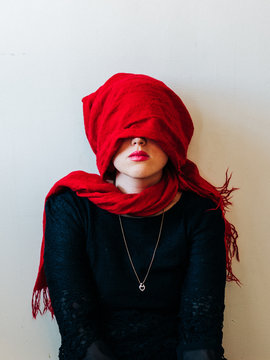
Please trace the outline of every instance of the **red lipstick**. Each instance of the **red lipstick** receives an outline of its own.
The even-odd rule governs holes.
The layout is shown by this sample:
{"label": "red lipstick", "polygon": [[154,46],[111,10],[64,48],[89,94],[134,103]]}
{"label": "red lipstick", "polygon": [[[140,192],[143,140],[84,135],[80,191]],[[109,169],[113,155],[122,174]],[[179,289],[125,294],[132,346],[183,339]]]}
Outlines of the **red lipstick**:
{"label": "red lipstick", "polygon": [[149,156],[146,152],[142,151],[136,151],[132,153],[128,156],[133,159],[131,160],[137,161],[141,161],[145,160],[150,157]]}

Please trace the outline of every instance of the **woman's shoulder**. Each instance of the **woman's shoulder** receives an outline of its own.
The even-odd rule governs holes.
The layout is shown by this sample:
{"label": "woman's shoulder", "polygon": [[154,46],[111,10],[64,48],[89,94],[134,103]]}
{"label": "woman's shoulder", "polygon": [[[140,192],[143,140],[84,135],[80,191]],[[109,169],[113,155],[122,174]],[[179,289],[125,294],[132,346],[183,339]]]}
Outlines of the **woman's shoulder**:
{"label": "woman's shoulder", "polygon": [[80,214],[87,212],[91,205],[90,201],[86,198],[79,197],[76,193],[77,192],[67,187],[63,187],[60,191],[52,194],[46,199],[45,208],[46,214],[48,211],[52,212],[76,214]]}
{"label": "woman's shoulder", "polygon": [[46,202],[46,204],[62,204],[66,202],[72,202],[76,201],[78,196],[77,197],[76,192],[71,189],[67,187],[62,187],[61,189],[47,197]]}
{"label": "woman's shoulder", "polygon": [[[192,213],[199,213],[212,209],[216,209],[217,211],[221,211],[220,208],[217,208],[217,203],[209,197],[205,197],[193,191],[187,190],[189,191],[183,191],[182,196],[185,208],[185,210],[189,211]],[[181,202],[181,197],[180,200]]]}
{"label": "woman's shoulder", "polygon": [[[196,240],[198,245],[207,243],[209,246],[218,243],[222,246],[224,242],[222,239],[224,238],[225,224],[221,208],[211,199],[189,191],[186,194],[185,211],[186,225],[188,229],[190,236],[196,235]],[[216,242],[216,237],[220,237],[220,242]]]}

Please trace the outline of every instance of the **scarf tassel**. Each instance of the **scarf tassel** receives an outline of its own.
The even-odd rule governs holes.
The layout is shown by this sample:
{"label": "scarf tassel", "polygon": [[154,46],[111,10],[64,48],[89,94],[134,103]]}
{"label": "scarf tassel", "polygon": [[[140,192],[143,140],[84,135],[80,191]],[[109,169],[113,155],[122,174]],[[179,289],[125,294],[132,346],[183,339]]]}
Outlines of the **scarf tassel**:
{"label": "scarf tassel", "polygon": [[[42,316],[47,310],[48,312],[48,309],[51,314],[52,318],[54,318],[54,313],[49,295],[49,292],[47,286],[46,288],[34,290],[32,298],[32,315],[35,320],[39,312]],[[43,303],[43,310],[41,310],[41,304],[40,306],[41,301],[41,297],[42,297]]]}

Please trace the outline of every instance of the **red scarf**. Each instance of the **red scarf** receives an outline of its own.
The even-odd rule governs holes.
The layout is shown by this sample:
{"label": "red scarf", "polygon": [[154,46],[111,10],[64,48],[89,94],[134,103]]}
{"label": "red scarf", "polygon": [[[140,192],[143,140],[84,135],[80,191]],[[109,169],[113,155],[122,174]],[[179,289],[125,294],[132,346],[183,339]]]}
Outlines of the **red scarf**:
{"label": "red scarf", "polygon": [[[95,92],[83,98],[84,122],[87,138],[96,156],[98,169],[100,174],[91,174],[81,171],[74,171],[55,183],[45,198],[45,204],[48,197],[66,187],[76,192],[78,196],[87,198],[101,208],[116,214],[129,214],[135,216],[147,216],[152,215],[160,211],[171,203],[178,191],[190,190],[200,195],[211,199],[221,208],[225,224],[225,239],[227,267],[227,280],[240,282],[233,273],[231,263],[234,256],[239,260],[238,249],[236,241],[238,235],[235,227],[226,220],[225,213],[230,204],[230,195],[236,188],[227,189],[231,178],[226,171],[226,181],[222,187],[215,187],[200,176],[197,166],[191,161],[187,159],[187,150],[194,130],[191,118],[185,106],[179,97],[162,82],[146,75],[120,73],[113,76]],[[116,174],[111,162],[112,158],[121,144],[122,138],[145,137],[156,141],[169,158],[169,163],[165,166],[163,176],[160,182],[147,188],[138,194],[124,194],[111,182]],[[47,309],[53,314],[44,269],[44,255],[46,215],[44,203],[43,222],[43,236],[41,249],[39,270],[33,292],[32,303],[33,318],[36,318],[38,312],[43,314]],[[43,295],[44,309],[40,308],[40,296]]]}

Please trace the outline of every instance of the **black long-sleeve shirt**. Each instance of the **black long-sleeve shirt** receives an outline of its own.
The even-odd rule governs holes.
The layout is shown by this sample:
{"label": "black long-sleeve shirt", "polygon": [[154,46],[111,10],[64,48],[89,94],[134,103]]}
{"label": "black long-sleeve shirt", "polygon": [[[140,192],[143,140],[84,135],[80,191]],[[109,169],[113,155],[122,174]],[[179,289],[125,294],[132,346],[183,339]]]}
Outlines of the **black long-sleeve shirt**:
{"label": "black long-sleeve shirt", "polygon": [[[131,266],[124,243],[118,216],[100,208],[85,198],[81,198],[68,188],[61,193],[53,195],[46,201],[45,255],[44,253],[45,271],[52,303],[62,340],[58,356],[62,360],[223,360],[222,335],[226,273],[226,255],[224,241],[224,222],[220,209],[210,210],[216,207],[214,202],[189,191],[184,191],[179,201],[164,214],[164,222],[161,237],[151,269],[145,284],[146,288],[143,292],[138,289],[138,281]],[[147,271],[157,239],[162,215],[143,217],[121,217],[129,250],[139,278],[143,279]]]}

